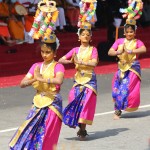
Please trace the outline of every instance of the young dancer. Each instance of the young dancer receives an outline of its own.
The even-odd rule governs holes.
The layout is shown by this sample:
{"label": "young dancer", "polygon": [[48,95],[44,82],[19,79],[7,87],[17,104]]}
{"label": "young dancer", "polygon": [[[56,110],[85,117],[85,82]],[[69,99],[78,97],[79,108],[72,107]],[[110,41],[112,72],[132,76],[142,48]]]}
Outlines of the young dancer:
{"label": "young dancer", "polygon": [[[38,17],[36,17],[33,26],[32,31],[30,35],[38,37],[41,37],[42,41],[41,42],[41,55],[43,59],[43,62],[39,62],[32,65],[32,66],[26,75],[21,82],[20,85],[23,88],[32,85],[35,90],[36,90],[36,94],[33,99],[33,104],[31,109],[25,121],[19,128],[12,139],[9,144],[11,150],[29,150],[33,149],[44,150],[54,150],[57,144],[59,136],[62,123],[62,99],[60,93],[59,94],[61,83],[62,85],[64,74],[64,69],[63,65],[55,61],[56,51],[59,45],[59,42],[56,36],[53,32],[53,28],[49,28],[48,32],[46,27],[50,24],[55,24],[54,20],[56,20],[58,16],[57,8],[53,6],[54,7],[39,5],[42,7],[39,7],[37,13],[36,13]],[[42,26],[38,31],[36,30],[39,24],[42,24]],[[51,3],[56,4],[53,0]],[[54,14],[55,11],[57,14]],[[41,4],[42,2],[38,3]],[[44,20],[44,26],[43,22]]]}
{"label": "young dancer", "polygon": [[54,60],[54,58],[56,54],[56,47],[57,47],[55,35],[51,35],[50,39],[44,40],[42,41],[41,50],[41,54],[44,61],[33,64],[26,76],[23,79],[19,85],[23,88],[32,85],[35,90],[37,91],[35,97],[34,95],[33,103],[32,107],[27,117],[25,122],[21,125],[17,131],[9,144],[11,150],[32,149],[53,150],[54,148],[57,144],[60,132],[62,121],[62,99],[60,93],[59,94],[60,88],[61,83],[62,85],[64,74],[64,68],[62,64],[60,64]]}
{"label": "young dancer", "polygon": [[92,34],[91,29],[91,24],[86,23],[86,25],[79,29],[79,39],[81,43],[80,47],[75,47],[59,60],[59,62],[65,64],[74,63],[75,65],[76,73],[74,77],[74,84],[69,94],[69,104],[65,109],[63,113],[63,122],[70,127],[75,128],[77,125],[80,128],[77,134],[82,140],[87,135],[86,126],[87,125],[92,125],[93,120],[95,111],[96,104],[97,90],[97,84],[96,75],[94,72],[94,67],[97,65],[98,61],[98,56],[97,49],[94,47],[90,45],[91,38]]}
{"label": "young dancer", "polygon": [[129,112],[137,110],[140,104],[140,94],[141,74],[141,70],[139,60],[138,62],[139,55],[146,52],[146,48],[142,41],[138,39],[135,38],[136,34],[136,29],[137,27],[135,18],[130,18],[128,14],[129,18],[126,20],[126,24],[124,26],[124,32],[125,38],[121,38],[116,40],[112,47],[110,49],[108,53],[108,55],[112,56],[116,56],[119,58],[118,65],[118,69],[114,76],[112,84],[112,95],[114,102],[115,106],[114,107],[115,111],[114,115],[114,119],[119,119],[121,115],[122,111],[121,110],[129,111]]}

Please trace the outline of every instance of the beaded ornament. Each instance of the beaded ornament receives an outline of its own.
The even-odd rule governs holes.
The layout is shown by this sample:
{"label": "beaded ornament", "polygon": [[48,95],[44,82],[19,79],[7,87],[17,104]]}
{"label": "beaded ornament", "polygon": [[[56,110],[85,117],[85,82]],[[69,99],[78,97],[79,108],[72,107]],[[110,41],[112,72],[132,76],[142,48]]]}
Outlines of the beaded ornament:
{"label": "beaded ornament", "polygon": [[56,2],[52,0],[43,0],[38,3],[38,8],[35,14],[34,21],[31,29],[29,33],[29,36],[33,37],[35,39],[39,39],[41,37],[45,39],[47,39],[50,35],[52,32],[54,28],[54,26],[57,20],[59,12],[58,11],[56,7]]}
{"label": "beaded ornament", "polygon": [[128,0],[128,8],[122,9],[124,8],[120,8],[119,12],[120,11],[122,14],[123,12],[123,18],[127,18],[126,23],[129,24],[136,25],[136,21],[134,21],[140,18],[142,14],[143,4],[142,0]]}

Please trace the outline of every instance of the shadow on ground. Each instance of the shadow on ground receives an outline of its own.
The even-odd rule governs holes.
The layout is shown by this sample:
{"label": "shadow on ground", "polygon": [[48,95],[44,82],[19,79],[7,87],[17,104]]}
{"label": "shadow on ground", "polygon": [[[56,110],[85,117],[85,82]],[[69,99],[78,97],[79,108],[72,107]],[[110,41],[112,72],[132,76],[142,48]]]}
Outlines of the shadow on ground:
{"label": "shadow on ground", "polygon": [[[102,138],[110,137],[111,136],[115,136],[119,134],[120,132],[124,132],[130,129],[126,128],[118,128],[116,129],[111,129],[103,131],[88,132],[89,136],[87,136],[86,141],[90,141]],[[73,137],[69,138],[64,138],[67,140],[79,140],[79,138],[77,137]]]}
{"label": "shadow on ground", "polygon": [[134,112],[123,114],[121,118],[129,119],[132,118],[140,118],[150,116],[150,110],[148,110],[146,111]]}

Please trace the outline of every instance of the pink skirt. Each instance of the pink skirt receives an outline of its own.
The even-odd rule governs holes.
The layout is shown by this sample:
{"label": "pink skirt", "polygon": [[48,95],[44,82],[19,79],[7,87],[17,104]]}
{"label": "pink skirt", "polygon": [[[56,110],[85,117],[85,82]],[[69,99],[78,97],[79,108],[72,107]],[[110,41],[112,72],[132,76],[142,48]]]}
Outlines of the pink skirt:
{"label": "pink skirt", "polygon": [[43,145],[42,150],[55,150],[56,145],[57,145],[60,132],[62,123],[61,119],[50,109],[48,111],[48,116],[46,122],[46,129],[44,137]]}
{"label": "pink skirt", "polygon": [[[83,103],[83,107],[81,112],[80,115],[78,123],[89,124],[87,125],[92,125],[92,124],[94,117],[96,106],[96,102],[97,98],[96,94],[91,90],[92,89],[86,88],[86,97]],[[74,100],[74,97],[75,87],[73,87],[70,92],[69,95],[69,103],[73,101],[71,100]]]}
{"label": "pink skirt", "polygon": [[34,149],[41,150],[39,149],[46,150],[55,150],[58,140],[62,123],[61,119],[57,116],[55,112],[49,108],[50,107],[40,109],[36,114],[36,110],[33,106],[32,109],[30,111],[26,121],[21,125],[12,139],[9,144],[11,150],[22,149]]}

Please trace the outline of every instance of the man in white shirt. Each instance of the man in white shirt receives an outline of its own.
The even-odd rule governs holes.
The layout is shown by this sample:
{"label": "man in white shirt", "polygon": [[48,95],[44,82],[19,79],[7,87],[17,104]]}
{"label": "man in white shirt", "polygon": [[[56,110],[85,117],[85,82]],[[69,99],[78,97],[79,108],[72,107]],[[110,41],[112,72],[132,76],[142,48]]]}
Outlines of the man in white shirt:
{"label": "man in white shirt", "polygon": [[56,30],[56,27],[59,27],[60,31],[64,32],[65,30],[64,31],[64,26],[66,26],[66,21],[65,14],[63,6],[63,1],[61,0],[53,0],[56,2],[56,6],[59,12],[58,18],[55,24],[54,30]]}

